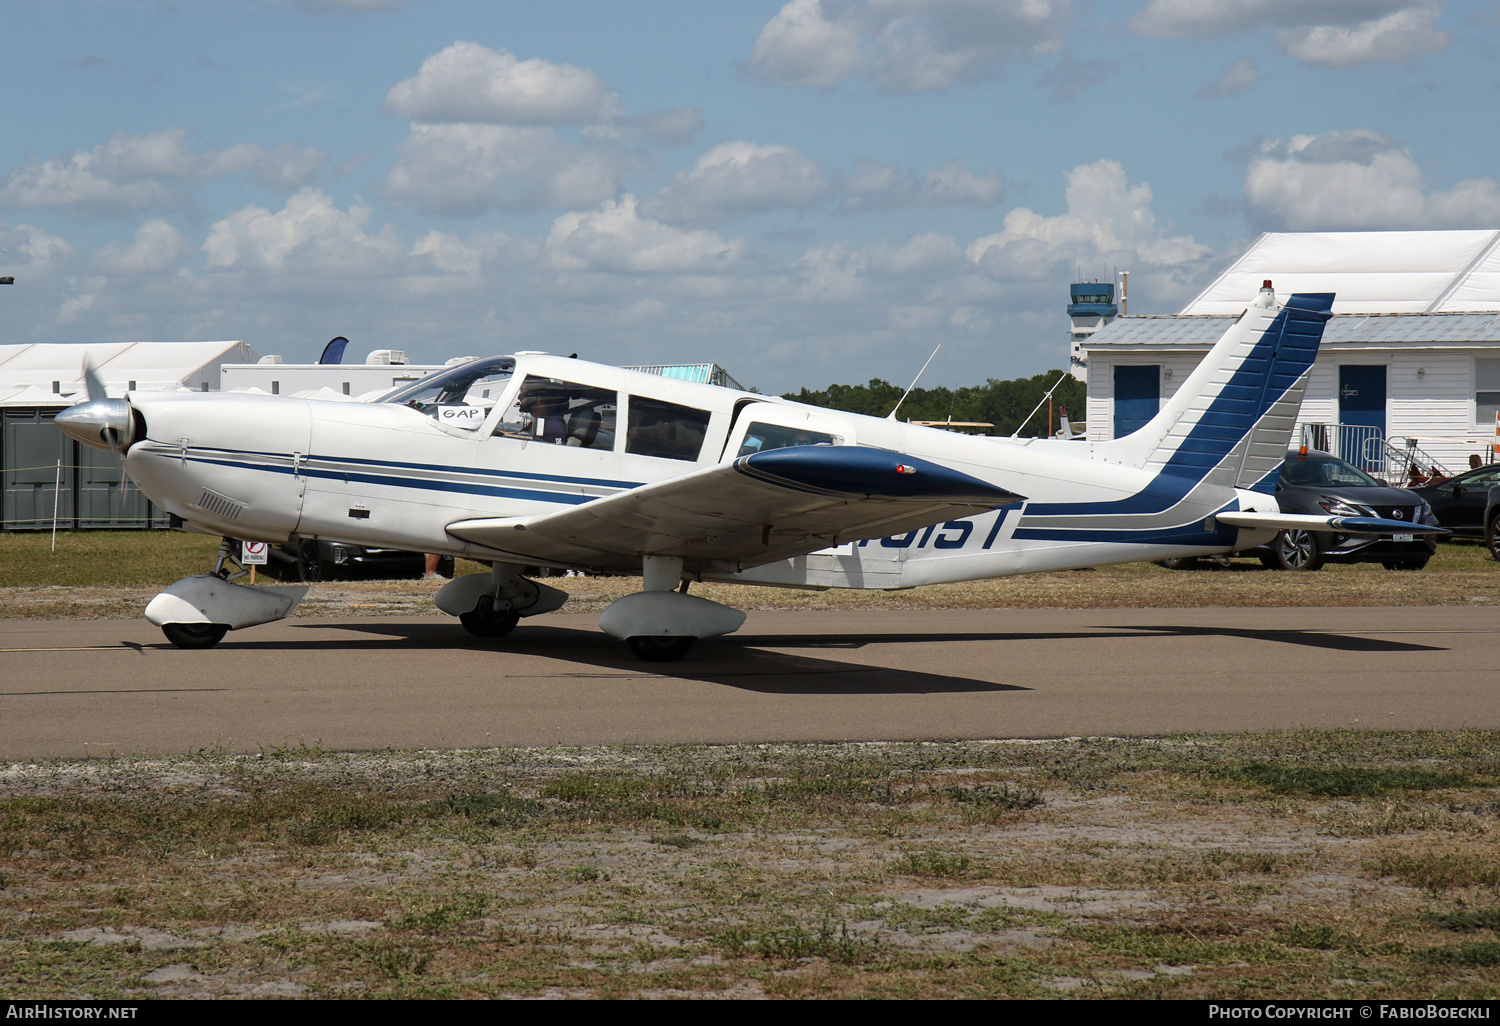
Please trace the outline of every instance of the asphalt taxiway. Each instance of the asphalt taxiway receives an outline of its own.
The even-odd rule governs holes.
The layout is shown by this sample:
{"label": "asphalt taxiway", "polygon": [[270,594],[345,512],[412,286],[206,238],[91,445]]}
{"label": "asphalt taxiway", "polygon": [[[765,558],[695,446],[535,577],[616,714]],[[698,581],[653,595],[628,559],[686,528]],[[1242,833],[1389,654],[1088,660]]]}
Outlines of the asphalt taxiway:
{"label": "asphalt taxiway", "polygon": [[493,642],[469,638],[450,617],[295,619],[236,632],[211,651],[176,650],[146,621],[0,621],[0,760],[261,750],[302,744],[342,750],[568,745],[952,739],[1155,734],[1309,728],[1500,729],[1500,617],[1492,607],[1353,608],[753,612],[739,635],[701,642],[679,663],[642,664],[584,614],[553,614],[528,620],[507,638]]}

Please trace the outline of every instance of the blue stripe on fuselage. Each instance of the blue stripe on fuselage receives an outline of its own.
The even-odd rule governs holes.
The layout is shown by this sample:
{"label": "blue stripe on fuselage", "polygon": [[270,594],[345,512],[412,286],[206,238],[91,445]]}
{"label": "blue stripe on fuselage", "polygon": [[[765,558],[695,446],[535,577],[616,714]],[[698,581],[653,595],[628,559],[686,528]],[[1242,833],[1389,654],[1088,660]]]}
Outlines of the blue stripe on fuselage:
{"label": "blue stripe on fuselage", "polygon": [[[438,492],[471,494],[573,505],[585,503],[603,496],[554,491],[545,489],[511,488],[488,484],[398,474],[363,473],[319,468],[314,463],[349,463],[378,467],[409,468],[427,471],[446,470],[461,474],[563,483],[573,483],[606,487],[620,483],[594,479],[515,473],[477,469],[431,467],[427,465],[369,460],[308,456],[296,471],[301,477],[346,481]],[[218,458],[196,454],[190,449],[187,458],[191,462],[289,475],[295,472],[290,463],[270,464],[250,459],[236,459],[234,450],[215,449],[226,455]],[[244,451],[243,456],[290,461],[290,455],[266,452]],[[176,459],[177,451],[166,451],[162,454]]]}

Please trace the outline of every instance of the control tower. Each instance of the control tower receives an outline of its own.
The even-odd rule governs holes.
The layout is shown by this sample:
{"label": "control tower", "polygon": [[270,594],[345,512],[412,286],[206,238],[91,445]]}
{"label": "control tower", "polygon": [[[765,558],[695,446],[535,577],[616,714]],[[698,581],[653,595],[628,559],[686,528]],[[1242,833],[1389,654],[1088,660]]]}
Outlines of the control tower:
{"label": "control tower", "polygon": [[1117,316],[1120,310],[1115,302],[1115,285],[1111,283],[1095,282],[1070,284],[1070,301],[1067,311],[1071,321],[1070,336],[1070,369],[1073,376],[1081,381],[1087,381],[1087,369],[1086,360],[1080,348],[1080,341],[1085,339]]}

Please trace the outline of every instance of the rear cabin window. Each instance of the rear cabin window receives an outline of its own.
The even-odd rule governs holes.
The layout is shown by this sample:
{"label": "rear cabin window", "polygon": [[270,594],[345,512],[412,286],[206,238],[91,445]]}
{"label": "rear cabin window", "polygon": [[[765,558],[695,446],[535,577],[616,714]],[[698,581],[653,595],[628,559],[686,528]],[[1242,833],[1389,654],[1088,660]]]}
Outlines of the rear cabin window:
{"label": "rear cabin window", "polygon": [[515,400],[502,416],[493,433],[497,437],[520,438],[567,446],[601,450],[613,450],[617,424],[618,394],[613,391],[566,381],[530,375],[526,378]]}
{"label": "rear cabin window", "polygon": [[805,429],[752,422],[747,429],[742,443],[736,455],[741,456],[767,450],[805,445],[836,444],[834,437],[828,434]]}
{"label": "rear cabin window", "polygon": [[626,453],[689,461],[697,460],[703,445],[710,417],[710,412],[632,395],[629,401]]}

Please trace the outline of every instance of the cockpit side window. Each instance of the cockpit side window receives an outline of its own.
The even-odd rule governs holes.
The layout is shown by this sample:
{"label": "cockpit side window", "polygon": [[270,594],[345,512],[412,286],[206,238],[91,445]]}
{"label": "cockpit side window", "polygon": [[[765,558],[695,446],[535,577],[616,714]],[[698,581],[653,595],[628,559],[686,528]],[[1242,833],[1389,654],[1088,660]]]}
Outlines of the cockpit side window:
{"label": "cockpit side window", "polygon": [[446,425],[472,431],[482,425],[491,409],[507,387],[514,372],[514,360],[508,357],[475,360],[436,372],[411,383],[405,384],[380,397],[377,402],[403,405],[429,416]]}
{"label": "cockpit side window", "polygon": [[626,453],[689,461],[698,460],[710,419],[708,411],[683,406],[659,400],[631,395],[629,402]]}
{"label": "cockpit side window", "polygon": [[744,439],[735,457],[766,450],[805,445],[832,445],[838,442],[831,434],[811,430],[756,422],[752,422],[746,429]]}
{"label": "cockpit side window", "polygon": [[493,432],[494,436],[527,439],[568,446],[612,451],[617,427],[618,392],[557,379],[528,375],[524,381],[512,405],[505,411]]}

